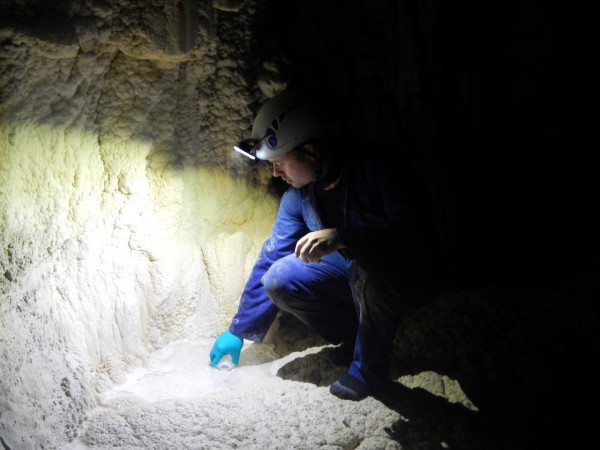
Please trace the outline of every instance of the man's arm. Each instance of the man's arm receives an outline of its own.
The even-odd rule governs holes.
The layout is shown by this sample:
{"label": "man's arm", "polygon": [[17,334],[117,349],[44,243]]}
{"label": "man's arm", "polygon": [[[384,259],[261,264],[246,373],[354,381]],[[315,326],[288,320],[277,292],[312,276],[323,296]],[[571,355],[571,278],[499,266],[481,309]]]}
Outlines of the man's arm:
{"label": "man's arm", "polygon": [[278,213],[269,239],[263,244],[257,261],[247,281],[241,296],[238,310],[231,323],[228,331],[241,338],[261,342],[276,316],[278,309],[268,297],[262,283],[262,277],[275,261],[293,252],[298,239],[308,232],[302,216],[302,203],[301,191],[294,189],[289,189],[282,197]]}

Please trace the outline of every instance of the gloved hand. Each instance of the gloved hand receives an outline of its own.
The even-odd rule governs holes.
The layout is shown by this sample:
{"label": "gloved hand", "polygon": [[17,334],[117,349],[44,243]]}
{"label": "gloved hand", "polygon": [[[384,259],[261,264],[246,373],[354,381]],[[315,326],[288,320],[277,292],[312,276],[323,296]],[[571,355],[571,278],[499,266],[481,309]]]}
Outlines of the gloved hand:
{"label": "gloved hand", "polygon": [[211,366],[216,366],[225,354],[231,354],[233,365],[238,365],[240,353],[243,345],[243,339],[240,338],[234,335],[228,330],[218,336],[210,353]]}

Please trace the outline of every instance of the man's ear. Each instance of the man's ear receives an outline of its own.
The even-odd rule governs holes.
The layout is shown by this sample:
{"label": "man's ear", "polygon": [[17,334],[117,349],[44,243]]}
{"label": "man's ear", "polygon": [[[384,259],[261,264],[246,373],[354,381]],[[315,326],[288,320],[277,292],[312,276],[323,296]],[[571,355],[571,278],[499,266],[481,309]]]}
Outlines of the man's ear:
{"label": "man's ear", "polygon": [[311,155],[316,158],[317,157],[317,153],[316,149],[313,145],[309,143],[306,143],[301,146],[301,147],[304,151],[306,153]]}

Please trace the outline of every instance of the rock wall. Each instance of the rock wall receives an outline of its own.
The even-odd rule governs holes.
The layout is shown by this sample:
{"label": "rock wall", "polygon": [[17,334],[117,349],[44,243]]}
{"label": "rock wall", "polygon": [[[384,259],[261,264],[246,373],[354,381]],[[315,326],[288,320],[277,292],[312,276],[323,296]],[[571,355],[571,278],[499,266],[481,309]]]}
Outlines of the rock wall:
{"label": "rock wall", "polygon": [[250,166],[231,156],[231,144],[251,126],[253,102],[262,100],[260,89],[249,86],[241,76],[250,29],[237,13],[212,2],[120,2],[77,1],[52,4],[33,2],[1,2],[0,201],[1,282],[0,319],[0,435],[20,449],[74,438],[87,410],[95,405],[95,394],[129,367],[142,362],[149,351],[177,339],[214,336],[228,326],[247,275],[271,227],[278,199],[267,191],[268,167]]}

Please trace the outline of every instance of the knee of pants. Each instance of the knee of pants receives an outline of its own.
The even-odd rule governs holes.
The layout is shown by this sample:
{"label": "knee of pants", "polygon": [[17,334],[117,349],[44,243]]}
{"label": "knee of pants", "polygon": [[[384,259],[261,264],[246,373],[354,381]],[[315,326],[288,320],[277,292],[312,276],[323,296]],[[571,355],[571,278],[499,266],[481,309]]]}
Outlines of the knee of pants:
{"label": "knee of pants", "polygon": [[284,258],[275,262],[263,276],[262,281],[267,294],[274,303],[279,306],[283,306],[282,304],[288,296],[294,289],[293,287],[295,282],[294,272],[290,264],[288,264]]}

